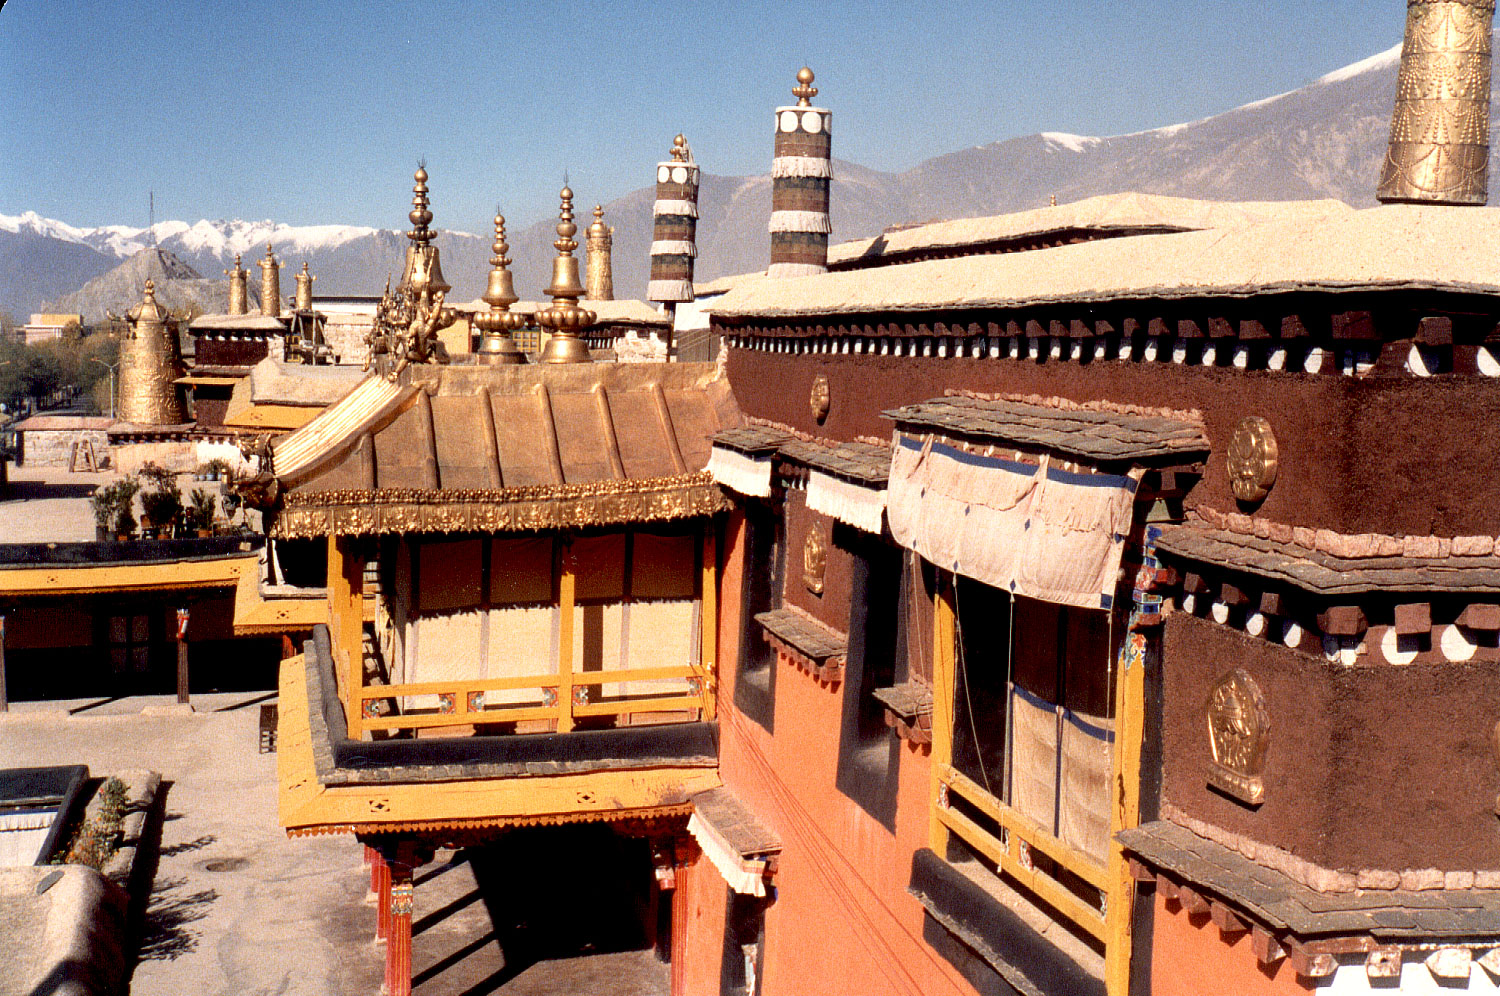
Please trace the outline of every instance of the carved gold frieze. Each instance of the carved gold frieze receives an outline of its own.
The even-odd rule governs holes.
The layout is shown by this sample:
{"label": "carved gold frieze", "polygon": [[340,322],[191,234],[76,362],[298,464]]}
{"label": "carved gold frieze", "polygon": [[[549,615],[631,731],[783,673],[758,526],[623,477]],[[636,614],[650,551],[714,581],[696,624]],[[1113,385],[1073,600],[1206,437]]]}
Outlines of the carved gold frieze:
{"label": "carved gold frieze", "polygon": [[809,402],[811,412],[815,420],[821,424],[828,416],[831,406],[831,391],[827,376],[820,373],[814,378],[811,389]]}
{"label": "carved gold frieze", "polygon": [[1208,771],[1208,784],[1250,805],[1259,805],[1264,799],[1263,764],[1269,741],[1270,719],[1263,697],[1256,683],[1244,669],[1236,668],[1220,678],[1210,691],[1206,704],[1208,732],[1212,759]]}
{"label": "carved gold frieze", "polygon": [[1388,150],[1377,193],[1380,200],[1484,205],[1487,192],[1493,0],[1410,0]]}
{"label": "carved gold frieze", "polygon": [[1235,498],[1244,502],[1255,502],[1264,499],[1275,482],[1278,470],[1278,446],[1269,422],[1257,415],[1242,420],[1236,428],[1228,450],[1227,466],[1229,479]]}
{"label": "carved gold frieze", "polygon": [[816,595],[821,595],[824,590],[824,579],[827,555],[826,543],[820,531],[814,528],[809,530],[804,543],[803,554],[804,566],[803,581],[808,591]]}
{"label": "carved gold frieze", "polygon": [[442,490],[396,489],[377,491],[349,490],[289,493],[270,530],[275,538],[307,538],[332,534],[353,535],[432,532],[436,533],[538,531],[671,520],[707,516],[729,510],[730,504],[706,472],[657,479],[598,482],[580,485],[538,486],[509,489],[464,489]]}

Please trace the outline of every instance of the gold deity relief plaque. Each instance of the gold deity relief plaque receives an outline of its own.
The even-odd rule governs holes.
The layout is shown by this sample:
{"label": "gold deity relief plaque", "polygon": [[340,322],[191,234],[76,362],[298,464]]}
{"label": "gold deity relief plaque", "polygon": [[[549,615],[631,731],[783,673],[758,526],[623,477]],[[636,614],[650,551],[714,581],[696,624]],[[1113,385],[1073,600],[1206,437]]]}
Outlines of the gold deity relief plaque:
{"label": "gold deity relief plaque", "polygon": [[811,389],[809,403],[811,412],[815,420],[821,424],[828,416],[831,406],[831,391],[827,376],[821,373],[815,376]]}
{"label": "gold deity relief plaque", "polygon": [[804,544],[803,553],[804,566],[803,581],[808,591],[816,595],[821,595],[824,590],[824,578],[827,554],[826,543],[818,529],[812,528],[808,533]]}
{"label": "gold deity relief plaque", "polygon": [[1252,415],[1242,420],[1236,428],[1228,449],[1227,460],[1228,476],[1235,498],[1242,502],[1257,502],[1266,497],[1276,480],[1278,468],[1278,449],[1276,440],[1268,420]]}
{"label": "gold deity relief plaque", "polygon": [[1261,691],[1245,669],[1236,668],[1219,679],[1211,689],[1206,702],[1207,723],[1212,760],[1208,770],[1208,784],[1249,805],[1259,805],[1264,799],[1263,764],[1269,741],[1270,720]]}

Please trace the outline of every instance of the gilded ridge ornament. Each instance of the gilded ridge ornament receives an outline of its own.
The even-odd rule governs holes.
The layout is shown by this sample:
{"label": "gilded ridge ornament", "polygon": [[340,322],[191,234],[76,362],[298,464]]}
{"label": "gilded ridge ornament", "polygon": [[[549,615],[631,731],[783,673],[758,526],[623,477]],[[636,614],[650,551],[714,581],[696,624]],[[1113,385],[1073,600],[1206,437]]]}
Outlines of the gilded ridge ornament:
{"label": "gilded ridge ornament", "polygon": [[413,206],[409,216],[414,228],[406,234],[409,240],[402,280],[393,293],[388,282],[365,340],[370,349],[364,365],[366,371],[373,365],[393,383],[410,363],[448,363],[448,354],[437,333],[457,321],[456,310],[444,306],[445,293],[451,289],[441,274],[438,247],[432,244],[434,234],[428,226],[433,217],[429,207],[426,169],[419,166],[414,175]]}
{"label": "gilded ridge ornament", "polygon": [[1210,691],[1206,705],[1208,733],[1212,760],[1208,769],[1208,784],[1249,805],[1258,805],[1264,801],[1263,765],[1269,741],[1270,720],[1260,688],[1243,668],[1236,668],[1220,678]]}
{"label": "gilded ridge ornament", "polygon": [[816,375],[813,381],[809,401],[810,409],[814,419],[821,424],[828,416],[831,406],[831,392],[828,377],[821,373]]}
{"label": "gilded ridge ornament", "polygon": [[1382,202],[1410,202],[1481,206],[1487,202],[1493,0],[1408,0],[1408,12],[1387,156],[1383,166],[1377,196]]}
{"label": "gilded ridge ornament", "polygon": [[1257,502],[1266,497],[1276,480],[1278,469],[1278,447],[1272,428],[1266,419],[1252,415],[1239,423],[1231,440],[1227,456],[1228,476],[1235,498],[1242,502]]}
{"label": "gilded ridge ornament", "polygon": [[808,591],[816,595],[823,595],[827,553],[826,544],[820,531],[815,528],[808,531],[803,550],[804,567],[803,580]]}

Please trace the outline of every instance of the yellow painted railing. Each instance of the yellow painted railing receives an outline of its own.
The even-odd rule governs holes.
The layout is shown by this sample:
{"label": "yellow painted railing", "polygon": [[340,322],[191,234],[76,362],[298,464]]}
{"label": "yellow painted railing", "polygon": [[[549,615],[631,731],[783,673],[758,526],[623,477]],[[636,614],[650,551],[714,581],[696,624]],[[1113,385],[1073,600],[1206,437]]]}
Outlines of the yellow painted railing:
{"label": "yellow painted railing", "polygon": [[[1105,913],[1040,868],[1026,856],[1026,851],[1045,856],[1108,896],[1110,879],[1104,863],[1063,841],[986,791],[983,787],[947,764],[938,770],[939,794],[933,813],[944,826],[1078,926],[1103,942],[1107,937]],[[952,805],[958,798],[1002,828],[1003,836],[997,836]]]}
{"label": "yellow painted railing", "polygon": [[[654,667],[526,675],[497,678],[362,686],[358,693],[361,730],[396,730],[536,720],[555,720],[559,730],[572,729],[574,719],[644,712],[707,709],[709,689],[702,668],[691,664]],[[688,689],[682,693],[622,695],[599,699],[599,686],[624,682],[675,680],[688,679]],[[438,712],[425,711],[383,716],[369,715],[369,704],[390,699],[436,695],[439,700]],[[544,703],[486,704],[485,692],[536,690]],[[572,690],[564,695],[564,686]]]}

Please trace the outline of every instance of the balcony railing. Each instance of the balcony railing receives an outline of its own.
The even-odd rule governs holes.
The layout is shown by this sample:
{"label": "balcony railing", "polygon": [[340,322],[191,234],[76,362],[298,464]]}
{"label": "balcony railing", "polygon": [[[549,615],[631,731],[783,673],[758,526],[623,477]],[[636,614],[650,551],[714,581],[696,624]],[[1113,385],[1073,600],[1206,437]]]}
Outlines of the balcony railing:
{"label": "balcony railing", "polygon": [[[581,718],[616,716],[635,713],[697,710],[702,714],[707,707],[707,675],[703,668],[691,664],[641,668],[559,672],[498,678],[361,686],[359,692],[358,729],[390,731],[541,720],[555,721],[557,732],[570,732]],[[688,688],[680,693],[601,696],[602,686],[624,682],[676,680],[686,680]],[[438,710],[416,710],[394,715],[377,715],[378,702],[413,696],[437,696]],[[487,704],[486,693],[537,690],[543,703]]]}
{"label": "balcony railing", "polygon": [[[1105,863],[1062,840],[995,797],[978,784],[949,765],[942,765],[938,772],[939,793],[934,810],[937,819],[972,848],[1072,922],[1102,942],[1107,938],[1105,906],[1111,880]],[[1100,892],[1101,904],[1095,906],[1037,864],[1034,855],[1042,855]],[[960,800],[998,826],[998,836],[953,805]]]}

